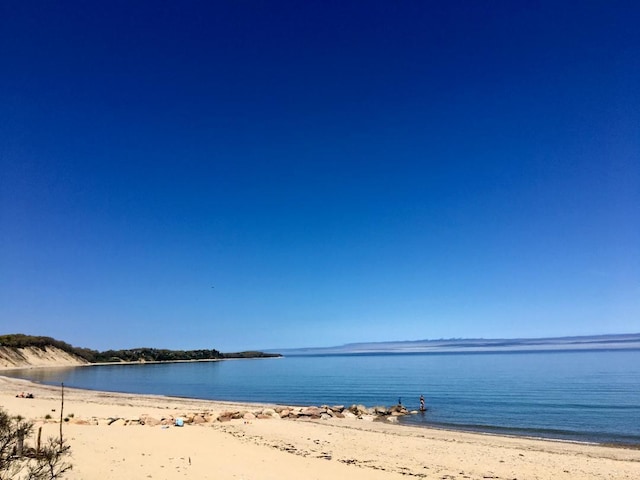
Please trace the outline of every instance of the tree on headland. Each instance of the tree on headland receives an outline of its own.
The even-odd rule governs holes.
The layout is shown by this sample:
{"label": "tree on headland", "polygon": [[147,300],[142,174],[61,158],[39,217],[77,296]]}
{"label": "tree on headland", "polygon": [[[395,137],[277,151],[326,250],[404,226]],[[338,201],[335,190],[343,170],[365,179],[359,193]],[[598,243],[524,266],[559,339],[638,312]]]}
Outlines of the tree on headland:
{"label": "tree on headland", "polygon": [[52,480],[62,479],[65,472],[73,467],[65,461],[70,452],[70,448],[62,439],[50,438],[44,446],[39,445],[40,439],[39,435],[35,446],[29,446],[26,442],[33,432],[33,423],[26,421],[18,416],[11,416],[0,408],[0,480]]}
{"label": "tree on headland", "polygon": [[75,347],[65,342],[49,337],[18,334],[11,334],[7,335],[0,335],[0,347],[19,348],[35,347],[43,350],[50,346],[56,347],[63,351],[81,358],[90,363],[146,362],[161,362],[207,360],[213,360],[229,358],[254,358],[277,357],[282,355],[255,351],[249,351],[234,353],[223,353],[215,349],[181,350],[158,349],[146,347],[130,349],[99,351],[86,348]]}

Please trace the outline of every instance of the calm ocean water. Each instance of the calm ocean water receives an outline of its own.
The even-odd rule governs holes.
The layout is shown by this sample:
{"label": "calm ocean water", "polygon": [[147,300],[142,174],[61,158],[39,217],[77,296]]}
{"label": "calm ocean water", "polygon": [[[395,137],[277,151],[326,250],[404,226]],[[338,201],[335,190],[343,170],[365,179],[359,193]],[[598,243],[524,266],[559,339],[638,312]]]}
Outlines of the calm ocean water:
{"label": "calm ocean water", "polygon": [[278,359],[234,360],[220,362],[98,366],[83,368],[17,370],[7,373],[41,382],[90,389],[238,401],[263,402],[296,405],[342,404],[393,405],[400,399],[409,409],[417,409],[420,394],[424,394],[428,409],[426,413],[402,418],[404,423],[509,434],[535,436],[583,441],[640,444],[640,351],[588,351],[576,352],[426,354],[392,354],[325,356],[295,356]]}

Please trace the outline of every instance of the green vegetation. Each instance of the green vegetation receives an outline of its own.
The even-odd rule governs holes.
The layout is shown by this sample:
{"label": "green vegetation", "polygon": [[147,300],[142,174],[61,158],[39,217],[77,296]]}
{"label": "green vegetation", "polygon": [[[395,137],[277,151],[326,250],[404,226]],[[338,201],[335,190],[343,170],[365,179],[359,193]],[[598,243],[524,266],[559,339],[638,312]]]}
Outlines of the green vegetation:
{"label": "green vegetation", "polygon": [[0,480],[50,480],[63,478],[63,474],[71,468],[70,464],[65,461],[70,452],[69,446],[59,439],[49,438],[45,445],[40,445],[39,434],[35,445],[31,446],[28,442],[33,433],[33,424],[24,420],[18,416],[13,417],[0,408]]}
{"label": "green vegetation", "polygon": [[118,350],[109,350],[102,352],[85,348],[78,348],[61,341],[48,337],[19,334],[0,335],[0,347],[8,347],[17,348],[34,347],[43,349],[48,346],[56,347],[70,354],[78,356],[92,363],[141,362],[183,361],[196,360],[210,360],[230,358],[254,358],[279,357],[279,354],[271,354],[255,351],[250,351],[235,353],[222,353],[215,349],[183,350],[175,350],[148,348],[142,348]]}
{"label": "green vegetation", "polygon": [[280,357],[283,355],[275,353],[268,353],[257,351],[242,351],[244,352],[230,353],[224,353],[222,357],[228,359],[235,358],[269,358]]}
{"label": "green vegetation", "polygon": [[128,362],[143,361],[174,361],[219,359],[224,357],[218,350],[194,350],[190,351],[144,348],[136,348],[138,349],[116,350],[110,350],[103,352],[96,352],[94,357],[93,362],[119,362],[124,361]]}

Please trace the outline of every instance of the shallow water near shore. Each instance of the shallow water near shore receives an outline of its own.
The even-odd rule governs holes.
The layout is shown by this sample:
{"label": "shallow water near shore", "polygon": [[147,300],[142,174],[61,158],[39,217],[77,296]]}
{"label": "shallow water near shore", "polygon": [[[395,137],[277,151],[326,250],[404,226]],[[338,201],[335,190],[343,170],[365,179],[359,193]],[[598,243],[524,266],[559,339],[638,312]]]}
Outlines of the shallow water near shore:
{"label": "shallow water near shore", "polygon": [[402,418],[401,423],[497,433],[593,442],[640,445],[640,350],[562,352],[431,354],[392,354],[309,356],[211,362],[93,366],[86,368],[17,369],[2,373],[49,384],[64,384],[71,387],[132,393],[144,393],[217,400],[302,405],[340,404],[393,405],[400,400],[409,409],[418,409],[420,395],[424,394],[428,411]]}

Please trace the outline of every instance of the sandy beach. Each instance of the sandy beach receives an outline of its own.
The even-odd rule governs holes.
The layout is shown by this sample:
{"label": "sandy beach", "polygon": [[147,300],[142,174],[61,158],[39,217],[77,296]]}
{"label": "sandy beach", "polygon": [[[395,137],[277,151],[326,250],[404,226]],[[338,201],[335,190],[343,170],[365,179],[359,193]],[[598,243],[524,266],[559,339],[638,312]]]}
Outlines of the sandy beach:
{"label": "sandy beach", "polygon": [[[307,420],[239,419],[222,422],[215,420],[221,413],[233,411],[254,411],[264,406],[142,395],[133,395],[65,388],[63,434],[71,447],[73,468],[64,478],[105,480],[126,478],[135,479],[300,479],[397,479],[411,477],[435,479],[640,479],[640,450],[614,447],[506,437],[412,427],[351,419]],[[43,436],[56,436],[59,429],[60,407],[60,388],[36,384],[15,378],[0,377],[0,405],[11,414],[24,416],[43,428]],[[207,420],[183,426],[140,424],[140,419],[189,418],[195,416]],[[33,399],[15,397],[20,392],[33,393]]]}

